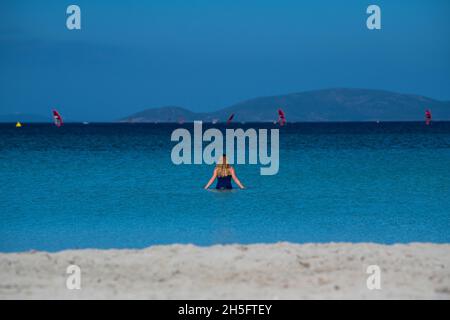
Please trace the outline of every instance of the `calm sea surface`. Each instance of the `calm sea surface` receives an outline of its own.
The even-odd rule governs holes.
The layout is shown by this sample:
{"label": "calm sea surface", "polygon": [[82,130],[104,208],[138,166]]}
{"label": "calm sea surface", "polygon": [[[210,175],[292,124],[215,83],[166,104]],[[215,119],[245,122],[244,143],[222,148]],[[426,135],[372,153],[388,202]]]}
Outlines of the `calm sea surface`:
{"label": "calm sea surface", "polygon": [[[0,124],[0,251],[23,251],[32,249],[53,251],[71,248],[140,248],[155,244],[192,243],[199,245],[288,241],[301,243],[338,241],[391,243],[400,242],[450,242],[450,123],[436,122],[430,128],[421,123],[364,123],[290,124],[280,129],[280,170],[276,176],[260,176],[259,165],[235,165],[239,178],[248,189],[229,192],[204,191],[202,187],[210,177],[214,167],[206,165],[173,165],[170,156],[174,143],[170,141],[171,132],[180,125],[158,124],[94,124],[84,125],[68,124],[60,128],[47,124],[30,124],[16,129],[13,124]],[[273,128],[270,124],[247,124],[234,127]],[[192,130],[192,123],[183,126]]]}

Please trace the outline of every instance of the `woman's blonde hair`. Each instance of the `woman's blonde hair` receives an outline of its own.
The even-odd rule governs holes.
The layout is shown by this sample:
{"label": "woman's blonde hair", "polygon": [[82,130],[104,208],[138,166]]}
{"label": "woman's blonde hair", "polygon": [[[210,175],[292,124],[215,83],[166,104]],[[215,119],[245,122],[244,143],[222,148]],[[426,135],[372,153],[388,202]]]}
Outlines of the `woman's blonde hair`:
{"label": "woman's blonde hair", "polygon": [[225,153],[219,160],[217,165],[216,167],[217,171],[217,175],[220,177],[223,177],[231,175],[231,166],[227,163],[227,159]]}

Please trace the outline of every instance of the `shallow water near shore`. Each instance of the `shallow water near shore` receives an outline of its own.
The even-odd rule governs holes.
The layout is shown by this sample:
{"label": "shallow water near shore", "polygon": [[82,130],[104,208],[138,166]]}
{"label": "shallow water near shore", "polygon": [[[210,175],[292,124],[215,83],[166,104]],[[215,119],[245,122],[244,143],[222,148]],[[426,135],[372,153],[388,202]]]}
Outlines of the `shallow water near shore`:
{"label": "shallow water near shore", "polygon": [[[276,176],[260,176],[260,165],[235,165],[238,176],[248,189],[229,192],[207,192],[201,188],[210,178],[213,167],[206,165],[174,165],[169,157],[174,143],[170,141],[171,132],[181,126],[176,124],[68,124],[60,128],[47,124],[26,124],[21,128],[15,128],[13,124],[0,124],[0,219],[0,251],[8,252],[34,249],[52,251],[76,248],[142,248],[153,244],[192,243],[199,245],[288,241],[293,242],[376,242],[380,243],[415,242],[450,243],[450,122],[436,122],[428,127],[421,123],[312,123],[290,124],[280,129],[280,170]],[[235,128],[276,128],[270,124],[234,124]],[[192,124],[183,124],[185,128],[192,129]]]}

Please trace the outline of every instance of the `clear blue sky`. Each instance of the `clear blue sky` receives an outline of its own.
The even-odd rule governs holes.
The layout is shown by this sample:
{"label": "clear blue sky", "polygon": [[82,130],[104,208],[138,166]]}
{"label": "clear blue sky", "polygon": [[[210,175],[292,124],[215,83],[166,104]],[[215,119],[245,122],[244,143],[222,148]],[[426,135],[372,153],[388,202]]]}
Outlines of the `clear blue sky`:
{"label": "clear blue sky", "polygon": [[[109,1],[105,0],[42,1],[0,0],[0,114],[19,112],[46,114],[55,106],[69,119],[86,120],[106,120],[115,119],[146,108],[167,105],[180,105],[196,111],[214,110],[248,98],[332,87],[374,88],[424,95],[443,100],[450,100],[450,0],[390,0],[386,1],[336,0],[148,0]],[[369,31],[366,27],[366,9],[369,4],[378,4],[382,10],[382,31]],[[69,31],[66,27],[66,7],[71,4],[80,5],[82,13],[82,31]]]}

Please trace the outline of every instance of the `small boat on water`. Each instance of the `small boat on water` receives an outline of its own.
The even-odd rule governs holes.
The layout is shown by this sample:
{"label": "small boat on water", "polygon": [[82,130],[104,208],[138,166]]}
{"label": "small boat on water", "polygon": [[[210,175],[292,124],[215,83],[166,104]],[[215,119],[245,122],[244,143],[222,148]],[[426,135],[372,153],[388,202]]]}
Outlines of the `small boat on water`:
{"label": "small boat on water", "polygon": [[53,115],[54,123],[56,127],[61,127],[63,125],[63,121],[62,117],[58,111],[54,109],[55,110],[52,110]]}
{"label": "small boat on water", "polygon": [[278,121],[280,125],[280,126],[284,126],[286,123],[286,119],[284,111],[282,109],[278,109],[278,114],[279,116]]}
{"label": "small boat on water", "polygon": [[426,125],[430,125],[432,120],[432,115],[430,110],[428,109],[426,110],[425,111],[425,121]]}
{"label": "small boat on water", "polygon": [[229,117],[226,123],[228,126],[232,121],[233,119],[235,114],[233,112]]}

